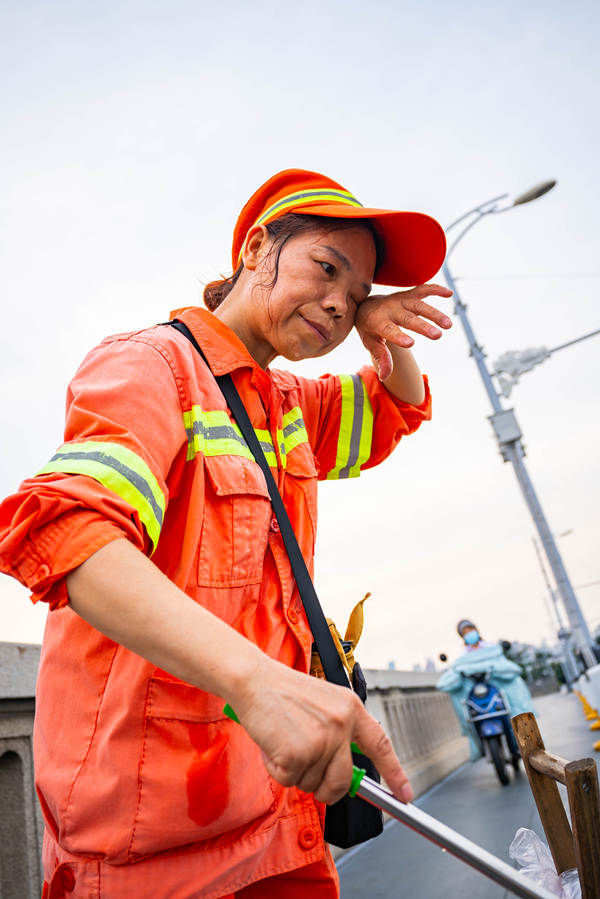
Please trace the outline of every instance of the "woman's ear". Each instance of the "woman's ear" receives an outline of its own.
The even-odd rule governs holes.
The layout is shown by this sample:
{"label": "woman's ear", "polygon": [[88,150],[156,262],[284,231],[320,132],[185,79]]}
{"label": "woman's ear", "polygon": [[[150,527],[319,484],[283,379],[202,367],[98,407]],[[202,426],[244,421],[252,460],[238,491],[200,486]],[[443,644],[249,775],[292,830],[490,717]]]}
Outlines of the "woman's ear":
{"label": "woman's ear", "polygon": [[249,231],[245,241],[242,252],[242,259],[245,269],[251,271],[255,270],[268,253],[272,243],[269,233],[264,225],[255,225]]}

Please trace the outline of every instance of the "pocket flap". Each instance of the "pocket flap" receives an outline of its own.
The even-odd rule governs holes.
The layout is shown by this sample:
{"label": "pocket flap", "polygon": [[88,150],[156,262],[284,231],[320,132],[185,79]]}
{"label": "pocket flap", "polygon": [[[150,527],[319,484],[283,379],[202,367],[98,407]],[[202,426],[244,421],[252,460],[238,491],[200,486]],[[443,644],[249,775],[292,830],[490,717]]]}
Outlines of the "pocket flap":
{"label": "pocket flap", "polygon": [[226,719],[223,709],[225,704],[224,700],[181,681],[174,681],[153,676],[150,680],[146,710],[146,717],[203,723]]}
{"label": "pocket flap", "polygon": [[312,451],[308,443],[301,443],[287,454],[286,463],[286,470],[291,476],[302,478],[315,478],[318,474]]}
{"label": "pocket flap", "polygon": [[270,498],[264,476],[260,468],[256,462],[240,456],[228,455],[220,456],[206,456],[204,460],[208,477],[217,495],[221,496],[250,494]]}

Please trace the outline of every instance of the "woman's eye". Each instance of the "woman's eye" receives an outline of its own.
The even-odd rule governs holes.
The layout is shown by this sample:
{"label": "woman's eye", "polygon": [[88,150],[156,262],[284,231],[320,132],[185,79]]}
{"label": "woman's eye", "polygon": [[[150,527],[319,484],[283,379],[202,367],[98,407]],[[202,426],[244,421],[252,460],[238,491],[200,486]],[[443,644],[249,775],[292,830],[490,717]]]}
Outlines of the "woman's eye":
{"label": "woman's eye", "polygon": [[335,267],[331,263],[323,261],[321,261],[320,264],[324,270],[328,275],[333,275],[335,272]]}

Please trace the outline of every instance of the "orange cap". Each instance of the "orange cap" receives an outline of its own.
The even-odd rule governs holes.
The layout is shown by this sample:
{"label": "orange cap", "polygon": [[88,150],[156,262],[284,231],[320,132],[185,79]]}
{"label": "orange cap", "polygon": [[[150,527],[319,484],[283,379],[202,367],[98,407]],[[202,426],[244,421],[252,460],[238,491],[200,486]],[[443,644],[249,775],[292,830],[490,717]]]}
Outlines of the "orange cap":
{"label": "orange cap", "polygon": [[254,225],[267,223],[289,212],[336,218],[366,218],[372,220],[380,234],[383,246],[383,256],[375,272],[374,281],[379,284],[394,286],[413,286],[426,282],[441,268],[446,253],[446,243],[444,231],[438,222],[425,214],[365,207],[348,191],[338,183],[318,173],[297,169],[288,169],[277,174],[259,188],[245,205],[236,223],[233,239],[232,254],[233,271],[237,268],[247,234]]}

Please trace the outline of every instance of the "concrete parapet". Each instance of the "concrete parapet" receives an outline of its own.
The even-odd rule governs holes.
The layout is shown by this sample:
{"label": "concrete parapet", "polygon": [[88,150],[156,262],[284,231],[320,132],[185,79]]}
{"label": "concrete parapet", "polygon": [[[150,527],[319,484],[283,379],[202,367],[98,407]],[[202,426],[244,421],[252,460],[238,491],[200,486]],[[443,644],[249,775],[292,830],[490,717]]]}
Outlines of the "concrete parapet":
{"label": "concrete parapet", "polygon": [[365,674],[368,685],[368,695],[367,706],[371,714],[380,721],[384,729],[391,739],[395,749],[411,781],[415,796],[420,795],[469,759],[468,739],[461,735],[460,727],[448,695],[434,689],[440,674],[433,672],[404,672],[389,670],[367,670]]}

